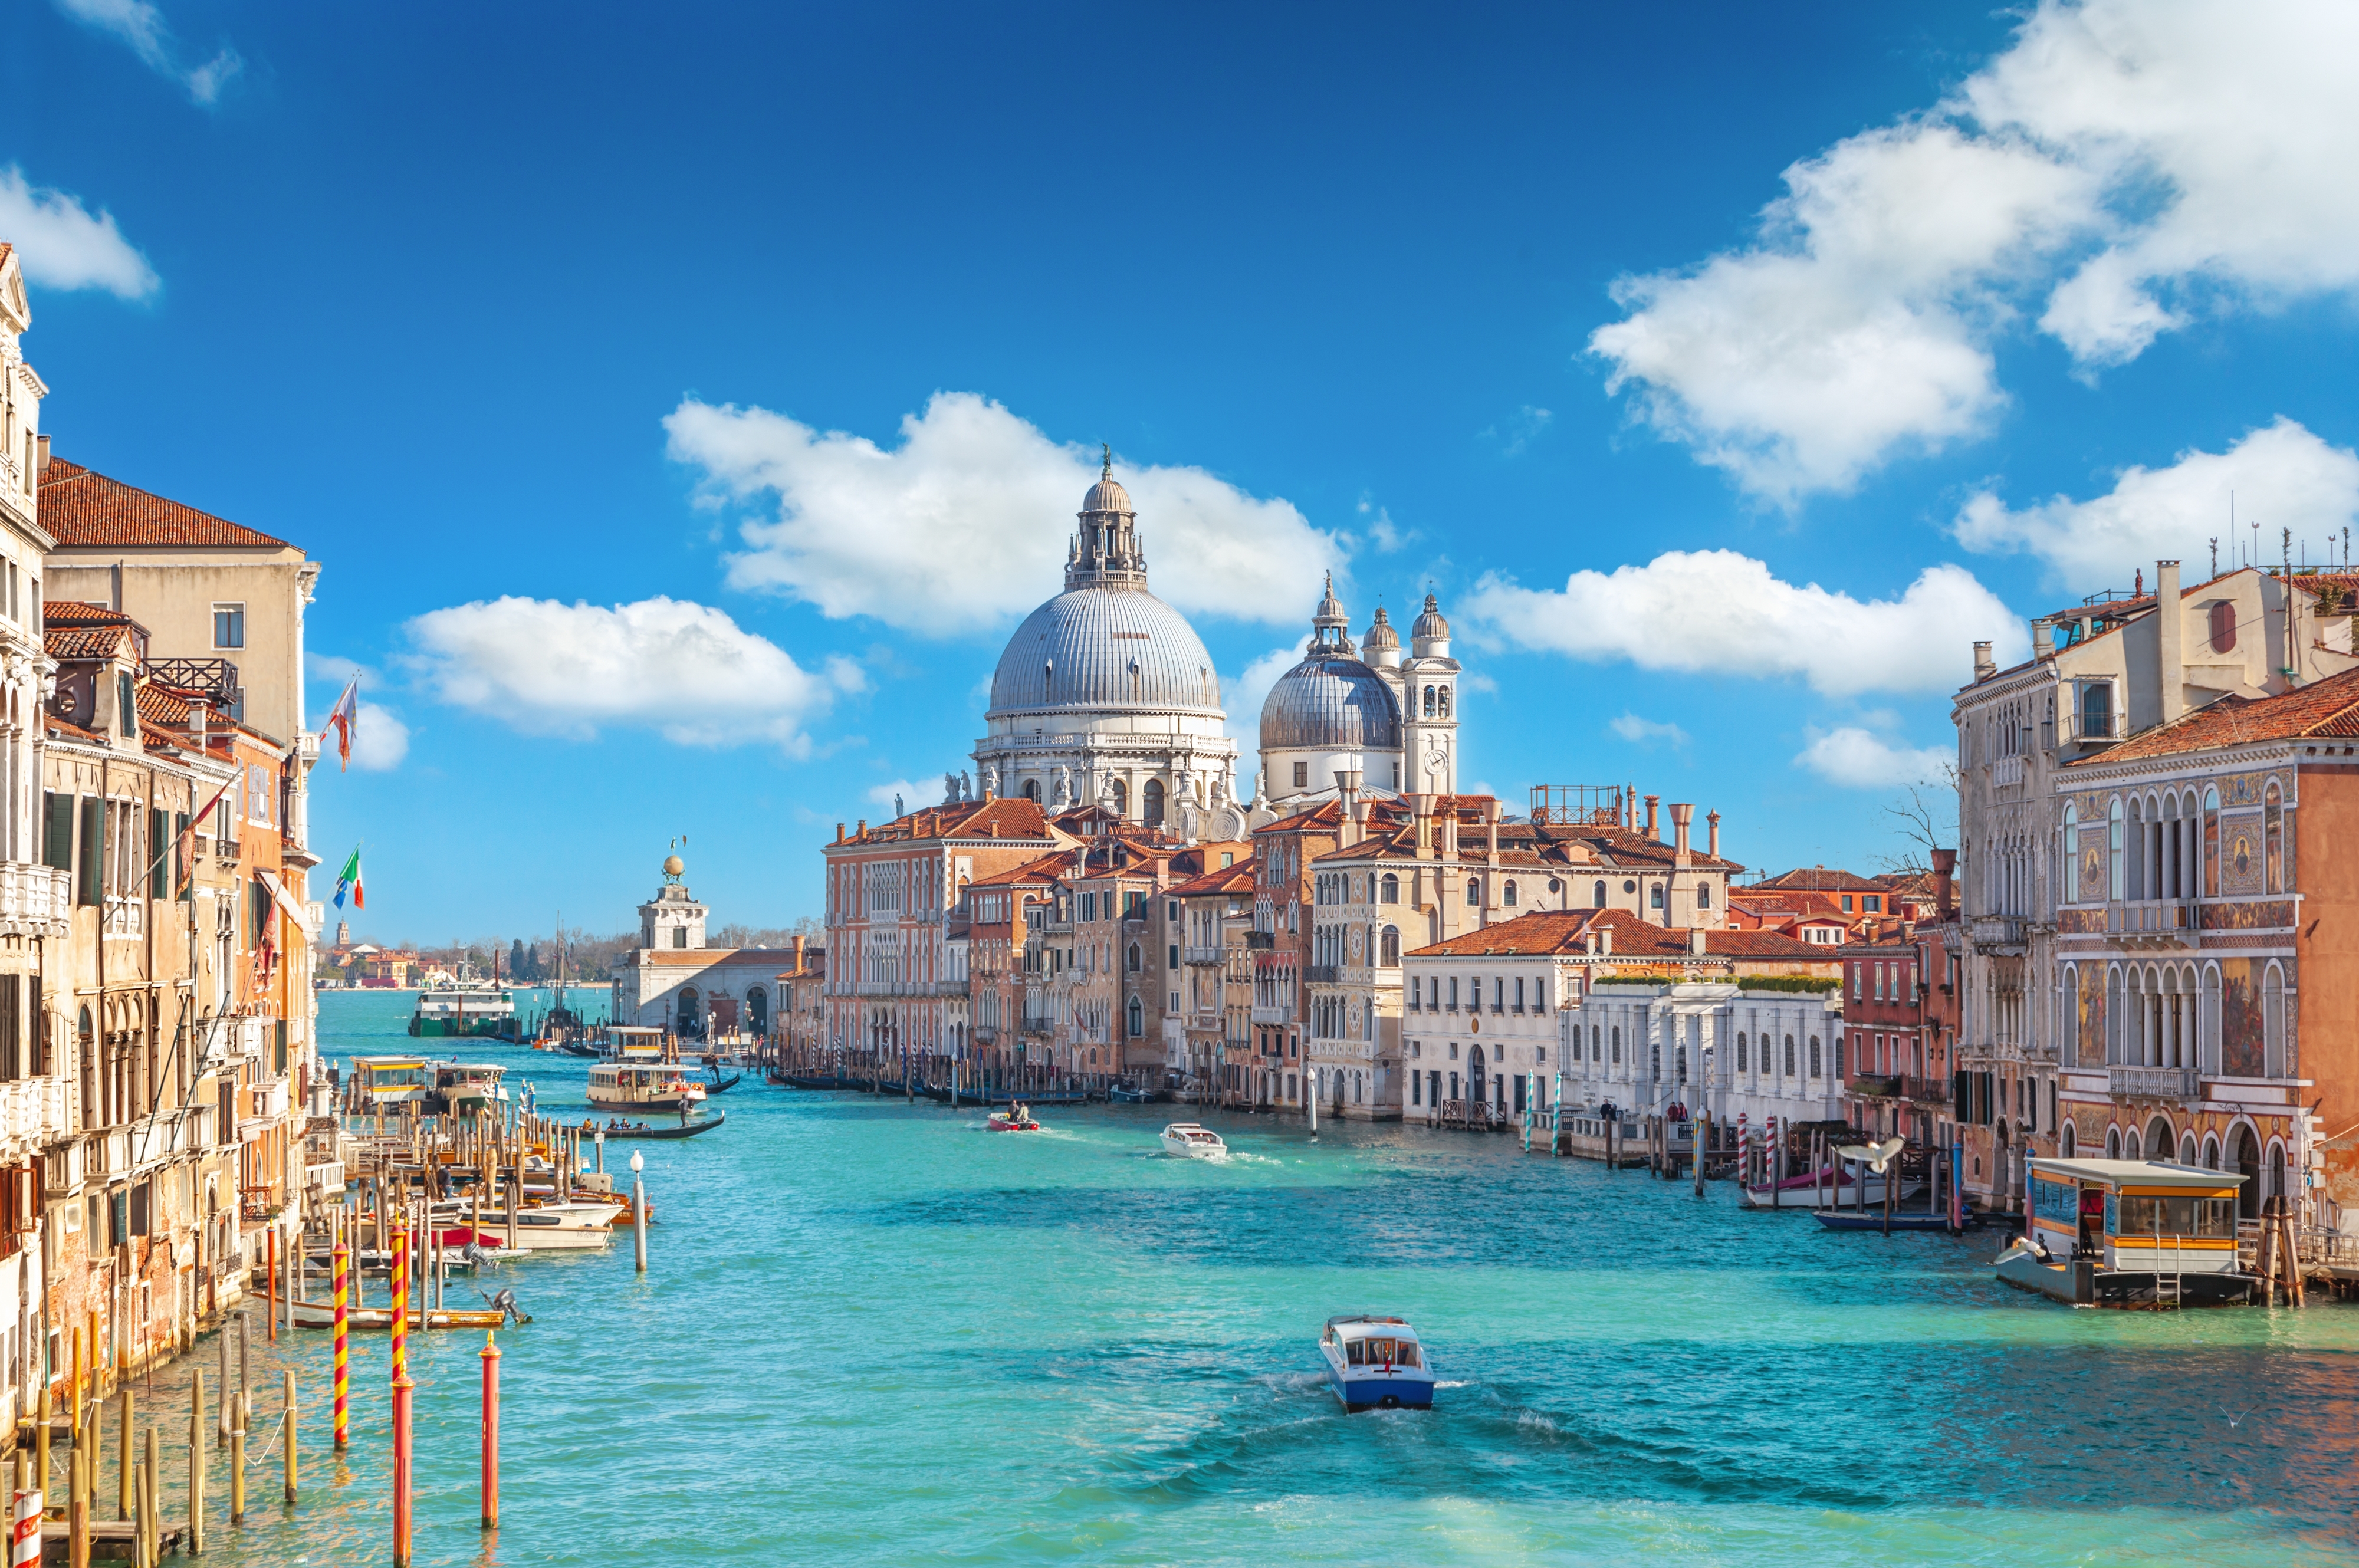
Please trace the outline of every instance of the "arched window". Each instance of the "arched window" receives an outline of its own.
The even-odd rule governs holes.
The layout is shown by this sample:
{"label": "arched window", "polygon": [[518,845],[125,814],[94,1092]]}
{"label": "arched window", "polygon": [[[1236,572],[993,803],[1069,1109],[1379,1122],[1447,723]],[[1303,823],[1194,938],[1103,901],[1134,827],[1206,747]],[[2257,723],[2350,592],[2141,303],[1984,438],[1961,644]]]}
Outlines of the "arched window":
{"label": "arched window", "polygon": [[1611,1062],[1617,1065],[1622,1062],[1622,1032],[1619,1026],[1614,1026],[1611,1031]]}
{"label": "arched window", "polygon": [[2272,1078],[2288,1076],[2285,1043],[2285,1006],[2283,975],[2279,966],[2271,962],[2265,974],[2263,987],[2263,1017],[2264,1075]]}
{"label": "arched window", "polygon": [[2108,878],[2108,897],[2114,900],[2122,900],[2125,896],[2125,819],[2123,802],[2117,798],[2112,801],[2109,811],[2108,842],[2109,868]]}
{"label": "arched window", "polygon": [[1142,952],[1139,944],[1134,943],[1127,948],[1127,967],[1130,972],[1136,974],[1141,972],[1142,961]]}
{"label": "arched window", "polygon": [[1601,879],[1593,883],[1593,907],[1600,909],[1606,909],[1608,901],[1607,883]]}
{"label": "arched window", "polygon": [[2070,1159],[2074,1157],[2076,1143],[2075,1129],[2070,1123],[2062,1127],[2060,1137],[2060,1152],[2062,1158]]}
{"label": "arched window", "polygon": [[1813,1035],[1809,1038],[1808,1045],[1809,1076],[1814,1079],[1821,1076],[1821,1042],[1820,1037]]}
{"label": "arched window", "polygon": [[1481,885],[1479,877],[1470,877],[1466,885],[1466,902],[1469,907],[1479,907],[1482,901],[1481,895]]}
{"label": "arched window", "polygon": [[768,996],[764,987],[756,985],[749,988],[745,997],[748,1030],[756,1036],[766,1037],[768,1030]]}
{"label": "arched window", "polygon": [[2121,1158],[2121,1139],[2119,1127],[2108,1127],[2106,1138],[2106,1158],[2110,1160]]}
{"label": "arched window", "polygon": [[2232,601],[2223,600],[2213,603],[2209,611],[2209,632],[2212,651],[2224,654],[2234,650],[2236,643],[2236,618],[2235,606]]}
{"label": "arched window", "polygon": [[1386,967],[1397,966],[1400,961],[1400,936],[1397,927],[1387,925],[1382,930],[1380,944],[1380,961],[1382,965]]}
{"label": "arched window", "polygon": [[2150,1160],[2168,1160],[2174,1154],[2175,1141],[2173,1129],[2167,1118],[2158,1116],[2149,1124],[2143,1144],[2143,1158]]}
{"label": "arched window", "polygon": [[2079,902],[2082,898],[2079,872],[2080,861],[2080,832],[2076,804],[2067,803],[2063,822],[2063,860],[2067,869],[2063,884],[2066,902]]}
{"label": "arched window", "polygon": [[1162,780],[1151,779],[1145,783],[1142,790],[1143,807],[1143,821],[1148,824],[1160,824],[1165,819],[1166,791]]}
{"label": "arched window", "polygon": [[1747,1072],[1748,1062],[1747,1037],[1744,1032],[1738,1032],[1735,1037],[1735,1068],[1738,1073]]}
{"label": "arched window", "polygon": [[1423,716],[1429,718],[1436,717],[1436,687],[1428,684],[1423,690]]}
{"label": "arched window", "polygon": [[1505,906],[1513,907],[1517,904],[1517,886],[1512,878],[1504,883],[1502,889],[1502,901]]}
{"label": "arched window", "polygon": [[2203,795],[2201,836],[2200,853],[2202,866],[2201,887],[2204,897],[2216,897],[2219,893],[2219,822],[2220,797],[2216,787],[2207,787]]}
{"label": "arched window", "polygon": [[2198,1164],[2198,1152],[2195,1138],[2191,1132],[2183,1137],[2180,1143],[2180,1162],[2190,1167]]}
{"label": "arched window", "polygon": [[1451,716],[1451,693],[1450,689],[1446,684],[1440,688],[1439,717],[1446,719]]}
{"label": "arched window", "polygon": [[1661,1074],[1660,1041],[1649,1041],[1648,1061],[1648,1075],[1652,1078],[1659,1078]]}
{"label": "arched window", "polygon": [[1783,1061],[1784,1075],[1791,1077],[1796,1075],[1796,1061],[1795,1038],[1789,1034],[1783,1037]]}
{"label": "arched window", "polygon": [[2207,1136],[2204,1140],[2200,1163],[2206,1169],[2216,1171],[2220,1169],[2220,1143],[2215,1136]]}
{"label": "arched window", "polygon": [[1660,883],[1650,884],[1650,908],[1658,910],[1664,909],[1665,899],[1664,885]]}
{"label": "arched window", "polygon": [[1591,1030],[1590,1057],[1593,1062],[1602,1061],[1602,1029],[1598,1026],[1593,1025]]}
{"label": "arched window", "polygon": [[2122,977],[2118,968],[2109,968],[2106,978],[2106,1003],[2104,1012],[2104,1041],[2107,1063],[2120,1063],[2126,1061],[2124,1051],[2125,1025],[2126,1011],[2124,1006]]}
{"label": "arched window", "polygon": [[1037,803],[1041,798],[1041,791],[1038,780],[1027,780],[1023,787],[1023,794],[1025,798]]}
{"label": "arched window", "polygon": [[1127,817],[1128,812],[1128,795],[1126,780],[1115,779],[1111,781],[1111,794],[1112,809],[1116,815]]}
{"label": "arched window", "polygon": [[1143,1036],[1143,1009],[1139,997],[1134,996],[1129,999],[1127,1009],[1127,1035],[1135,1040]]}
{"label": "arched window", "polygon": [[1387,872],[1382,877],[1380,886],[1381,891],[1380,902],[1386,904],[1397,904],[1399,900],[1399,881],[1397,875]]}

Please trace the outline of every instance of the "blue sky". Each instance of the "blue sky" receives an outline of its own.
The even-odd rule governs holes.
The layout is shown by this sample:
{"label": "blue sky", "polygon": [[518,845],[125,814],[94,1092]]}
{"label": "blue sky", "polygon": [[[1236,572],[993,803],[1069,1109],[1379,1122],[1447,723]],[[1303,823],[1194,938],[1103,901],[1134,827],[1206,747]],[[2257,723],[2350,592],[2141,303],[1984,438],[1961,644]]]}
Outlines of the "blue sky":
{"label": "blue sky", "polygon": [[692,883],[723,918],[780,923],[816,909],[819,841],[834,822],[931,797],[982,729],[982,684],[1021,610],[1047,595],[1098,442],[1131,483],[1158,590],[1188,611],[1249,709],[1333,569],[1358,625],[1436,586],[1471,671],[1462,777],[1518,800],[1532,783],[1622,781],[1724,813],[1727,851],[1754,867],[1876,863],[1898,845],[1882,810],[1951,745],[1947,701],[1979,636],[2026,648],[2023,620],[2177,554],[2196,570],[2235,505],[2318,557],[2359,506],[2350,355],[2359,238],[2350,13],[2310,6],[1450,8],[335,7],[64,0],[14,8],[0,64],[0,233],[25,251],[55,450],[116,476],[298,541],[326,565],[311,622],[318,711],[345,668],[364,670],[366,768],[316,778],[312,822],[322,854],[366,843],[374,931],[424,940],[627,922],[671,837],[688,833]]}

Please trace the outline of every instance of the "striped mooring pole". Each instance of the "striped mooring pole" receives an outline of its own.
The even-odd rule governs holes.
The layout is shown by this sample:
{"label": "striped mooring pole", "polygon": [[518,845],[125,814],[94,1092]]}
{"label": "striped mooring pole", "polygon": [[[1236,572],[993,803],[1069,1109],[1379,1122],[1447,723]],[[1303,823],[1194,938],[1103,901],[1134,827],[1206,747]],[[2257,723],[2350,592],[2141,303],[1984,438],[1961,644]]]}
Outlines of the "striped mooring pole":
{"label": "striped mooring pole", "polygon": [[412,1558],[411,1381],[406,1375],[406,1337],[408,1295],[407,1245],[407,1229],[394,1236],[391,1289],[392,1381],[391,1386],[394,1462],[394,1568],[410,1568]]}
{"label": "striped mooring pole", "polygon": [[340,1239],[332,1250],[332,1282],[334,1319],[333,1355],[333,1450],[341,1455],[348,1446],[348,1283],[347,1279],[348,1251]]}
{"label": "striped mooring pole", "polygon": [[19,1449],[15,1457],[12,1529],[8,1563],[11,1568],[38,1568],[42,1553],[41,1529],[43,1497],[32,1475],[31,1455],[27,1450]]}

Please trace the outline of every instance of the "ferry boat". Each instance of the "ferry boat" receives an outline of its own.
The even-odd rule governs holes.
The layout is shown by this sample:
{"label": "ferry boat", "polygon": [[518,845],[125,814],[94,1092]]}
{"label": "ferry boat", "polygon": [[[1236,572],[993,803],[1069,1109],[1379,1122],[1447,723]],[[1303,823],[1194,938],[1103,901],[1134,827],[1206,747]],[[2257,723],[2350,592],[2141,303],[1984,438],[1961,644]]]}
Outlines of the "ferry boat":
{"label": "ferry boat", "polygon": [[502,986],[454,985],[421,990],[407,1030],[412,1038],[491,1038],[513,1040],[518,1039],[518,1025],[512,994]]}
{"label": "ferry boat", "polygon": [[1403,1318],[1393,1316],[1349,1315],[1328,1319],[1320,1343],[1332,1388],[1348,1413],[1375,1409],[1431,1409],[1435,1376],[1414,1330]]}
{"label": "ferry boat", "polygon": [[354,1107],[361,1115],[405,1104],[428,1102],[432,1096],[436,1076],[435,1064],[418,1055],[363,1056],[350,1058]]}
{"label": "ferry boat", "polygon": [[1168,1125],[1161,1134],[1162,1146],[1168,1153],[1185,1158],[1210,1159],[1224,1159],[1228,1152],[1223,1139],[1216,1134],[1194,1123],[1178,1123]]}
{"label": "ferry boat", "polygon": [[2245,1176],[2161,1160],[2035,1158],[2030,1160],[2031,1213],[2027,1232],[1995,1261],[2000,1280],[2075,1305],[2120,1308],[2155,1308],[2248,1304],[2259,1299],[2258,1279],[2240,1271],[2236,1236],[2237,1195]]}
{"label": "ferry boat", "polygon": [[625,1060],[602,1062],[591,1068],[585,1096],[591,1105],[602,1110],[684,1110],[704,1101],[706,1090],[685,1067],[673,1062]]}

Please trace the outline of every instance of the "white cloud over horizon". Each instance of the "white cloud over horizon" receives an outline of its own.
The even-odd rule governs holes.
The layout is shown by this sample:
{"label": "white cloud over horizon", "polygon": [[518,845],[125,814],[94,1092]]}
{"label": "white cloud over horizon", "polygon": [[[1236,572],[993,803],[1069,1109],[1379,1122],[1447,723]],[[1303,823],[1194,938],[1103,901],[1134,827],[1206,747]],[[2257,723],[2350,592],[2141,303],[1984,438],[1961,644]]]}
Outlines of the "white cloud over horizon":
{"label": "white cloud over horizon", "polygon": [[1238,746],[1238,793],[1250,794],[1258,762],[1260,714],[1266,699],[1276,681],[1304,657],[1300,642],[1275,648],[1251,660],[1238,676],[1223,680],[1222,697],[1226,716],[1224,730]]}
{"label": "white cloud over horizon", "polygon": [[1940,781],[1954,755],[1951,748],[1896,746],[1865,728],[1843,725],[1829,731],[1812,733],[1808,745],[1793,759],[1794,765],[1813,772],[1832,782],[1847,788],[1883,789]]}
{"label": "white cloud over horizon", "polygon": [[195,104],[210,108],[217,103],[223,89],[242,73],[244,61],[234,49],[225,45],[210,59],[192,65],[184,64],[182,49],[159,9],[148,0],[54,0],[60,12],[85,26],[120,38],[151,71],[183,86]]}
{"label": "white cloud over horizon", "polygon": [[2347,173],[2359,142],[2359,95],[2348,92],[2348,60],[2359,53],[2359,8],[2303,0],[2227,8],[2188,0],[2041,0],[2003,51],[1926,111],[1847,138],[1788,168],[1785,194],[1764,208],[1756,239],[1692,267],[1621,278],[1614,293],[1625,316],[1593,332],[1588,351],[1609,365],[1608,393],[1631,393],[1633,416],[1722,469],[1756,499],[1788,508],[1810,492],[1845,492],[1896,453],[1930,452],[1984,432],[2005,398],[1992,346],[2027,316],[2069,350],[2083,376],[2136,358],[2158,334],[2234,309],[2267,309],[2359,286],[2359,186]]}
{"label": "white cloud over horizon", "polygon": [[144,256],[123,237],[113,214],[102,208],[94,217],[78,198],[57,189],[31,185],[19,167],[13,164],[0,169],[0,238],[16,247],[27,281],[38,287],[63,290],[101,289],[125,299],[142,299],[155,291],[161,282]]}
{"label": "white cloud over horizon", "polygon": [[776,643],[740,627],[719,608],[663,597],[608,606],[509,596],[428,612],[407,624],[416,651],[405,660],[438,699],[534,731],[588,740],[604,724],[650,728],[675,744],[719,747],[766,740],[798,757],[810,750],[806,724],[827,712],[838,695],[864,689],[864,675],[852,660],[832,657],[818,670],[806,670]]}
{"label": "white cloud over horizon", "polygon": [[1960,507],[1951,528],[1962,547],[1979,552],[2023,551],[2044,561],[2056,580],[2076,590],[2128,586],[2134,572],[2161,559],[2180,559],[2190,582],[2207,574],[2212,539],[2223,544],[2223,567],[2233,566],[2250,551],[2253,536],[2233,537],[2229,523],[2232,495],[2240,517],[2258,521],[2264,560],[2276,560],[2281,527],[2310,545],[2313,564],[2334,536],[2359,517],[2359,452],[2330,444],[2296,421],[2281,417],[2215,454],[2190,449],[2166,468],[2128,467],[2118,472],[2113,491],[2082,502],[2060,495],[2018,510],[2011,509],[1991,489],[1979,490]]}
{"label": "white cloud over horizon", "polygon": [[411,731],[397,712],[371,700],[365,694],[381,682],[375,670],[345,657],[313,650],[305,653],[306,673],[319,683],[307,689],[306,696],[318,711],[310,725],[312,732],[322,736],[323,751],[335,744],[327,737],[326,715],[353,677],[362,680],[362,691],[353,735],[351,767],[366,771],[386,771],[397,767],[407,757]]}
{"label": "white cloud over horizon", "polygon": [[1658,744],[1666,744],[1677,748],[1686,746],[1690,738],[1686,731],[1676,723],[1647,719],[1634,713],[1625,713],[1610,721],[1608,728],[1624,741],[1650,748]]}
{"label": "white cloud over horizon", "polygon": [[2027,652],[2028,635],[2023,622],[1970,572],[1951,563],[1928,567],[1897,598],[1864,601],[1810,583],[1799,585],[1777,579],[1764,561],[1723,550],[1665,552],[1646,564],[1573,572],[1561,591],[1527,589],[1502,577],[1484,577],[1465,603],[1465,613],[1484,633],[1526,650],[1558,653],[1584,661],[1625,661],[1652,670],[1724,676],[1799,677],[1821,694],[1846,696],[1870,691],[1931,692],[1954,689],[1971,678],[1973,641],[1992,640],[2003,663]]}
{"label": "white cloud over horizon", "polygon": [[[1056,593],[1080,503],[1100,473],[1097,451],[1055,441],[998,403],[972,393],[936,392],[922,412],[903,417],[897,448],[841,431],[823,432],[770,410],[684,400],[665,420],[670,457],[701,471],[704,499],[767,510],[740,522],[741,550],[727,558],[730,584],[808,603],[832,619],[865,615],[923,637],[957,636],[995,628]],[[1268,623],[1300,622],[1316,601],[1322,572],[1344,566],[1349,550],[1340,535],[1313,528],[1288,501],[1253,497],[1201,468],[1118,464],[1116,476],[1131,495],[1155,593],[1181,611]]]}

